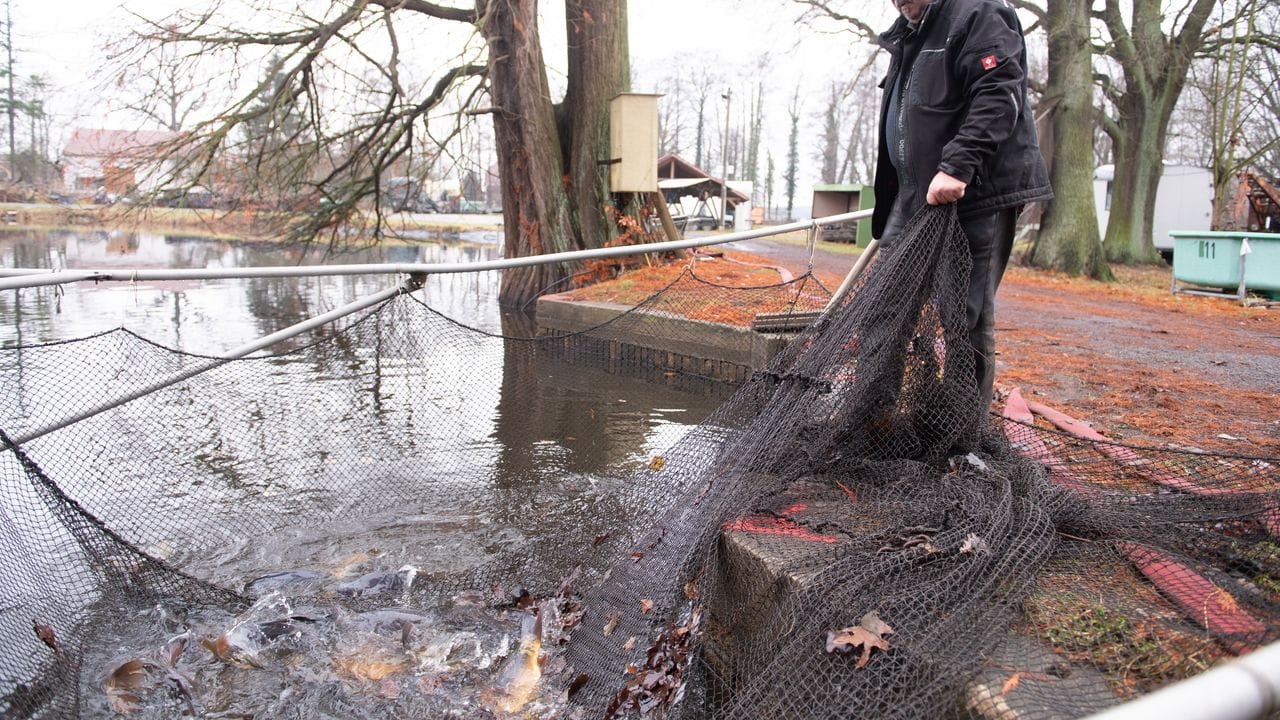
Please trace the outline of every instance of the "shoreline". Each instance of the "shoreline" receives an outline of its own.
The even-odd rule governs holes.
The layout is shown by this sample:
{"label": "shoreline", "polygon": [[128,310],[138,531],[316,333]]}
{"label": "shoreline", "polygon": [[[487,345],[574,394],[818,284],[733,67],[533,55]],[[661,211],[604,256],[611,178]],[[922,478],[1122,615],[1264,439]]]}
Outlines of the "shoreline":
{"label": "shoreline", "polygon": [[[0,203],[0,216],[8,227],[35,230],[63,230],[72,229],[121,230],[128,232],[154,232],[181,231],[211,239],[287,243],[282,231],[292,218],[281,213],[260,211],[138,207],[111,205]],[[364,231],[376,218],[364,215],[365,228],[358,228],[351,236],[352,244],[365,244],[371,241],[412,241],[421,239],[410,235],[424,234],[447,236],[471,232],[501,232],[503,215],[499,214],[422,214],[394,213],[383,216],[384,226],[379,236]]]}

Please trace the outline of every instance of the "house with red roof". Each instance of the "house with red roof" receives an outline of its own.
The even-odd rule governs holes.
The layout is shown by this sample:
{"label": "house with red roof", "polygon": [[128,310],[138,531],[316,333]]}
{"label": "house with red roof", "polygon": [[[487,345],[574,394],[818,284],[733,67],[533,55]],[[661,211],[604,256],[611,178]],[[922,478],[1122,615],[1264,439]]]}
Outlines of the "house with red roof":
{"label": "house with red roof", "polygon": [[120,196],[136,191],[145,193],[153,191],[165,183],[170,165],[165,156],[179,136],[175,133],[166,131],[122,130],[75,128],[62,153],[63,183],[66,190],[81,193],[103,190],[112,195]]}

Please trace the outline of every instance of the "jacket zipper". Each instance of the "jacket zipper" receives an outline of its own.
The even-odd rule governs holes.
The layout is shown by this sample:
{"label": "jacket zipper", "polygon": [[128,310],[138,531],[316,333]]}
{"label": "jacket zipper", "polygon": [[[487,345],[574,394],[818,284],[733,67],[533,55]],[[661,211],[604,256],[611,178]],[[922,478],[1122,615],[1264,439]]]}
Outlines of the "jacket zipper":
{"label": "jacket zipper", "polygon": [[901,91],[898,99],[897,136],[897,147],[899,186],[907,187],[911,185],[909,167],[907,163],[907,148],[906,123],[905,119],[909,94],[909,88],[914,76],[914,61],[911,68],[908,72],[904,82],[900,86]]}

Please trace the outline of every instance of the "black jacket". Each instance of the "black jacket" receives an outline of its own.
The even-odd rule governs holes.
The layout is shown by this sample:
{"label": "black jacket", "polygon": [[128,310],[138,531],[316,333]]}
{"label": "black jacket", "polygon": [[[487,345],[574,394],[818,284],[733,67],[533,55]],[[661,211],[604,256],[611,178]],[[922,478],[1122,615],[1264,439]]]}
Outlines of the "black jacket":
{"label": "black jacket", "polygon": [[[925,12],[914,31],[902,16],[879,40],[891,55],[890,69],[882,84],[884,95],[881,110],[872,235],[879,238],[903,182],[910,183],[914,207],[907,208],[908,214],[924,204],[929,182],[939,169],[967,183],[965,194],[957,206],[962,217],[1052,198],[1047,171],[1039,149],[1032,113],[1027,110],[1026,53],[1021,25],[1014,11],[1001,0],[937,0]],[[898,122],[902,141],[895,150],[903,170],[900,174],[891,160],[886,135],[887,122]],[[890,93],[899,88],[900,118],[889,118]]]}

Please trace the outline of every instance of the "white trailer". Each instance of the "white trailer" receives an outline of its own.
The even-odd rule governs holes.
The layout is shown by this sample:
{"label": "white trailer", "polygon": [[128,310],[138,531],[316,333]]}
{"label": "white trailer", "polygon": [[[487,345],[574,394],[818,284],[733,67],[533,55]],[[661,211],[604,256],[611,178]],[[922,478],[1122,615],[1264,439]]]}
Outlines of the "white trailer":
{"label": "white trailer", "polygon": [[[1208,169],[1194,166],[1166,164],[1157,191],[1152,237],[1153,244],[1167,260],[1171,261],[1173,252],[1173,240],[1169,233],[1173,230],[1206,231],[1211,228],[1213,195],[1212,173]],[[1095,204],[1101,233],[1105,235],[1111,205],[1114,165],[1102,165],[1095,170],[1094,181]]]}

